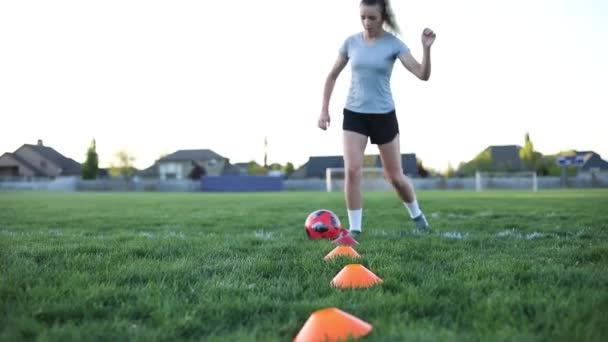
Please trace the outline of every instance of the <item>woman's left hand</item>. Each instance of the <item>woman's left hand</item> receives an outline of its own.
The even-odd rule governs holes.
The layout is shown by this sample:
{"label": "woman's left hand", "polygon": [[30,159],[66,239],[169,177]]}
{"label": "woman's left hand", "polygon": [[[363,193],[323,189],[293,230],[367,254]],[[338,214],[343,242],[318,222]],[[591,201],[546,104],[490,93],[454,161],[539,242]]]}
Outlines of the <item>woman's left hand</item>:
{"label": "woman's left hand", "polygon": [[423,47],[429,47],[434,43],[436,35],[433,30],[429,29],[430,28],[426,28],[423,30],[422,37],[422,41]]}

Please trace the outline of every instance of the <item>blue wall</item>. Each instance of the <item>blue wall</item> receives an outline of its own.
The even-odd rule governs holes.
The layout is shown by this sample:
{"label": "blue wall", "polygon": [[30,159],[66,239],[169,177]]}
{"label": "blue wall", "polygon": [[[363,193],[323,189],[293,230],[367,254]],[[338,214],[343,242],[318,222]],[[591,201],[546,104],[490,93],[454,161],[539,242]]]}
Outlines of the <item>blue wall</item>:
{"label": "blue wall", "polygon": [[206,176],[201,179],[201,190],[209,192],[252,192],[275,191],[283,191],[283,181],[281,177],[257,176]]}

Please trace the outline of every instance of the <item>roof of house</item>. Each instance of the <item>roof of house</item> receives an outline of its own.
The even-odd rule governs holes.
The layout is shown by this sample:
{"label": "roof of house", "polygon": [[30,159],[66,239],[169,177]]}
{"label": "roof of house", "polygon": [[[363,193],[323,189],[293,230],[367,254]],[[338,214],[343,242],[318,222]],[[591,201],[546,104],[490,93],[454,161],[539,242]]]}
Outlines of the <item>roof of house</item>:
{"label": "roof of house", "polygon": [[189,161],[193,160],[198,161],[210,160],[214,159],[218,160],[225,159],[224,157],[209,149],[198,149],[196,150],[179,150],[162,158],[158,160],[158,162],[175,161]]}
{"label": "roof of house", "polygon": [[70,158],[64,156],[52,148],[47,146],[42,145],[24,144],[23,146],[31,149],[46,159],[52,162],[62,169],[62,175],[76,175],[80,174],[81,164]]}
{"label": "roof of house", "polygon": [[577,151],[577,156],[583,156],[584,163],[579,167],[583,171],[589,171],[593,169],[598,169],[603,171],[608,170],[608,162],[602,159],[600,155],[592,151]]}
{"label": "roof of house", "polygon": [[27,161],[16,154],[15,153],[5,152],[4,154],[0,155],[0,159],[5,158],[11,158],[22,166],[23,166],[30,170],[36,175],[41,175],[41,174],[40,170]]}
{"label": "roof of house", "polygon": [[521,169],[522,165],[521,160],[519,154],[521,147],[516,145],[504,145],[500,146],[490,146],[489,148],[491,152],[492,161],[492,165],[494,169],[498,169],[506,167],[517,169]]}
{"label": "roof of house", "polygon": [[26,160],[21,157],[18,155],[13,153],[9,153],[11,156],[21,164],[22,164],[31,170],[37,175],[41,175],[42,174],[38,168],[37,168]]}
{"label": "roof of house", "polygon": [[[401,155],[401,163],[404,173],[410,175],[417,175],[418,173],[417,159],[415,153],[405,153]],[[376,162],[376,167],[382,167],[382,162],[380,157],[378,154]]]}
{"label": "roof of house", "polygon": [[158,164],[156,163],[155,163],[149,167],[142,170],[139,170],[136,174],[137,176],[145,178],[158,178],[159,176]]}
{"label": "roof of house", "polygon": [[[315,156],[309,157],[309,160],[303,165],[291,174],[290,178],[309,178],[313,177],[320,178],[325,178],[327,168],[344,168],[344,161],[343,156],[339,155],[340,156]],[[417,173],[417,166],[416,155],[412,153],[413,154],[402,154],[401,156],[402,166],[405,174],[416,175]],[[376,158],[375,163],[375,167],[382,167],[381,158],[377,155],[370,155]]]}
{"label": "roof of house", "polygon": [[237,166],[229,163],[226,163],[222,171],[222,175],[241,175],[243,172],[243,168]]}
{"label": "roof of house", "polygon": [[308,161],[295,171],[291,176],[291,178],[311,178],[309,177],[325,178],[327,168],[344,168],[343,156],[311,156]]}

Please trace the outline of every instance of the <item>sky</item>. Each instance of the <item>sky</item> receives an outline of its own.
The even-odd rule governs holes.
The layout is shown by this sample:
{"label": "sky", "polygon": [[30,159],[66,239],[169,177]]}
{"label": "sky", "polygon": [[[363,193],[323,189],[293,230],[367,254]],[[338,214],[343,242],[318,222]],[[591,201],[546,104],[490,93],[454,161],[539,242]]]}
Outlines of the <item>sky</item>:
{"label": "sky", "polygon": [[[350,82],[350,63],[339,77],[329,106],[332,124],[327,132],[315,127],[321,108],[323,84],[345,37],[361,30],[358,0],[258,1],[245,0],[201,1],[108,0],[102,1],[30,1],[0,1],[0,153],[12,152],[25,143],[35,144],[38,140],[77,161],[84,162],[88,146],[95,138],[101,168],[115,162],[115,153],[124,149],[135,157],[135,167],[146,168],[163,155],[183,149],[211,149],[233,162],[264,161],[264,136],[268,139],[268,162],[304,164],[310,156],[342,155],[341,115]],[[607,118],[608,42],[608,1],[602,0],[453,0],[392,1],[401,36],[417,60],[422,58],[420,35],[425,26],[435,30],[437,37],[431,53],[432,73],[429,82],[419,81],[398,62],[394,66],[391,85],[401,131],[401,152],[415,153],[425,166],[441,171],[473,158],[489,145],[522,145],[527,131],[537,151],[547,155],[570,149],[594,150],[608,160]],[[366,154],[378,154],[376,145],[367,145]]]}

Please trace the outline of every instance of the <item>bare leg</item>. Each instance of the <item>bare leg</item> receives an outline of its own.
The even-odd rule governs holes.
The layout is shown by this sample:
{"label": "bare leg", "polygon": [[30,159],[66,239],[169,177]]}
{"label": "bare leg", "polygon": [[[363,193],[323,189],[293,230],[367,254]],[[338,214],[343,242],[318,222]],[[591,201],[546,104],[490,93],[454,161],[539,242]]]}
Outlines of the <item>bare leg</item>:
{"label": "bare leg", "polygon": [[361,186],[363,161],[364,153],[368,138],[364,135],[350,131],[344,131],[343,136],[344,159],[345,177],[345,185],[344,190],[346,205],[348,210],[349,230],[348,234],[340,236],[332,242],[343,244],[357,244],[353,237],[358,235],[361,231],[362,211],[362,201]]}
{"label": "bare leg", "polygon": [[345,177],[345,197],[347,208],[350,210],[362,209],[362,200],[361,187],[363,160],[365,148],[367,144],[367,137],[358,133],[350,131],[344,131],[343,138]]}
{"label": "bare leg", "polygon": [[409,203],[413,202],[416,198],[414,187],[408,177],[404,175],[401,163],[401,159],[399,135],[397,135],[391,142],[378,146],[384,170],[386,180],[391,184],[402,201]]}
{"label": "bare leg", "polygon": [[404,203],[418,229],[428,231],[429,225],[424,215],[419,208],[413,184],[408,177],[403,174],[401,163],[401,158],[399,136],[398,134],[391,142],[378,146],[384,169],[385,176],[387,180],[393,187],[398,195]]}

